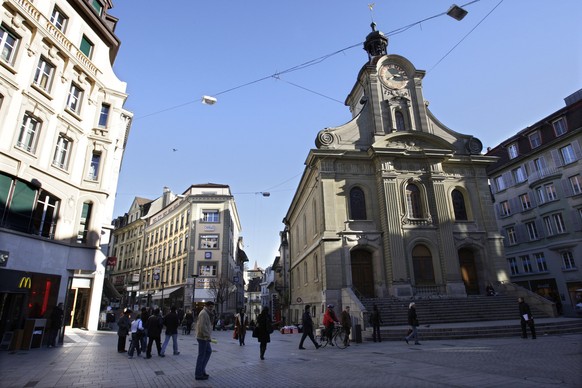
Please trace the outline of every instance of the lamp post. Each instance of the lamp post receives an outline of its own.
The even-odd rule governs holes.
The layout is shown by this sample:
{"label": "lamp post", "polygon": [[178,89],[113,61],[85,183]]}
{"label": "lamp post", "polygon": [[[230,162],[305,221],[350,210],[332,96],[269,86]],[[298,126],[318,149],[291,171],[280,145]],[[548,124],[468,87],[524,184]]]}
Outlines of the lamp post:
{"label": "lamp post", "polygon": [[164,285],[167,283],[164,281],[159,282],[161,283],[161,309],[163,315],[164,313]]}
{"label": "lamp post", "polygon": [[196,274],[192,274],[191,276],[193,279],[194,280],[192,286],[192,294],[191,303],[192,313],[195,314],[196,314],[196,303],[195,299],[196,283],[196,279],[200,276]]}

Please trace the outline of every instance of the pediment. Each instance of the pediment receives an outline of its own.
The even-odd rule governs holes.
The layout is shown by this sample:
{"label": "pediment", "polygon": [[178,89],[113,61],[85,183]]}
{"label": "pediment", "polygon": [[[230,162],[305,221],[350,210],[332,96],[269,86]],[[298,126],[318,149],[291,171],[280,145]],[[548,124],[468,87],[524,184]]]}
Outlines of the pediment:
{"label": "pediment", "polygon": [[416,153],[445,154],[451,154],[455,152],[454,145],[439,137],[434,135],[422,132],[406,131],[408,132],[396,132],[383,136],[375,141],[372,147],[377,151],[388,151],[412,154]]}

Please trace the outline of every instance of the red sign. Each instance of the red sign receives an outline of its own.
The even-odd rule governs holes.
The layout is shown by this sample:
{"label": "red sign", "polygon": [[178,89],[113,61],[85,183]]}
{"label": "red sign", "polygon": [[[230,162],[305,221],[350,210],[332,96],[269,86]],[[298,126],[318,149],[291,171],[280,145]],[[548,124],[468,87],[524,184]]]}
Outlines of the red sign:
{"label": "red sign", "polygon": [[117,257],[107,257],[107,266],[112,266],[112,267],[116,266],[117,262]]}

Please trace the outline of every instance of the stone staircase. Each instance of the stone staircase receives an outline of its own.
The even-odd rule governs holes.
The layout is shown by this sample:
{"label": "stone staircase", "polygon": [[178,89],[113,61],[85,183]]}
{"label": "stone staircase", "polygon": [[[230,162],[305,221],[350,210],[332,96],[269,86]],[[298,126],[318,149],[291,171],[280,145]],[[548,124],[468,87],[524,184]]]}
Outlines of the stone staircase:
{"label": "stone staircase", "polygon": [[[441,298],[419,299],[414,300],[420,325],[419,330],[422,339],[428,340],[447,339],[511,337],[519,336],[521,332],[517,302],[515,296],[505,295],[490,296],[477,295],[457,299]],[[360,300],[370,313],[374,304],[378,305],[383,323],[381,329],[382,338],[388,340],[402,340],[407,327],[407,313],[409,301],[392,298],[373,298]],[[582,333],[582,319],[551,318],[543,312],[532,307],[532,314],[536,320],[536,330],[540,335],[549,334]],[[366,329],[362,334],[363,341],[372,340],[372,329],[366,323]]]}

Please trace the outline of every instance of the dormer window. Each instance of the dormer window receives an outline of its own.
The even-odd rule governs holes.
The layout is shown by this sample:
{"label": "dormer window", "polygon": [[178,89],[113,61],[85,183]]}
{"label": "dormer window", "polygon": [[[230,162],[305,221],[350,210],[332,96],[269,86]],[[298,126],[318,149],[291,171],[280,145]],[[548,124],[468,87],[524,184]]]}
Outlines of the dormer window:
{"label": "dormer window", "polygon": [[541,136],[539,131],[535,131],[528,136],[531,148],[533,149],[539,147],[541,144]]}
{"label": "dormer window", "polygon": [[558,137],[566,133],[567,131],[567,126],[564,117],[559,118],[559,119],[552,122],[552,126],[553,126],[556,137]]}
{"label": "dormer window", "polygon": [[518,155],[519,154],[518,149],[517,143],[512,143],[514,144],[510,144],[507,149],[508,149],[509,158],[512,159],[516,158]]}

